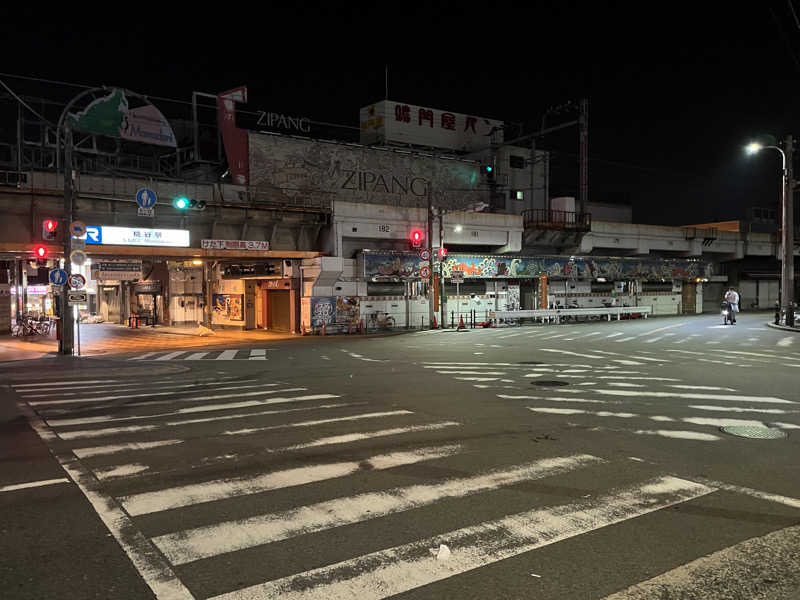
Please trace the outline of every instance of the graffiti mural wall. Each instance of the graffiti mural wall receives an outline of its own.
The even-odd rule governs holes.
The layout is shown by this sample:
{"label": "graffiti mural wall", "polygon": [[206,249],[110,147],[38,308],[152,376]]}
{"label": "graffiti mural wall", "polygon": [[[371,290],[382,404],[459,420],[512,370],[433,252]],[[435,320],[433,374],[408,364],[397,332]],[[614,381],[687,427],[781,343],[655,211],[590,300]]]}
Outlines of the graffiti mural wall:
{"label": "graffiti mural wall", "polygon": [[[632,279],[655,281],[660,280],[707,278],[711,276],[713,264],[703,261],[687,259],[638,259],[603,257],[557,257],[469,256],[449,255],[443,266],[444,276],[450,278],[455,271],[463,272],[465,278],[489,279],[494,278],[534,278],[546,273],[550,278],[562,278],[571,277],[591,279],[602,277],[610,281]],[[411,279],[418,278],[420,266],[427,264],[411,253],[363,252],[364,275],[368,278],[388,278]]]}

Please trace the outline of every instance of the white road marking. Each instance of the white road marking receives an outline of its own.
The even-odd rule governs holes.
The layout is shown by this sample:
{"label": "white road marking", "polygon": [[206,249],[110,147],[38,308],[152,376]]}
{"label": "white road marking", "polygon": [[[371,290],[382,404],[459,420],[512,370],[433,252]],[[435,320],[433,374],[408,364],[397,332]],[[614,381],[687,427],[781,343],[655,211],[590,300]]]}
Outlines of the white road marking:
{"label": "white road marking", "polygon": [[[95,423],[102,423],[149,419],[153,419],[190,413],[234,409],[273,403],[271,401],[254,400],[235,403],[213,404],[190,407],[162,413],[116,417],[112,414],[79,418],[46,418],[47,424],[52,427],[60,427],[76,425],[87,425]],[[300,391],[307,391],[307,388],[288,388],[262,393],[286,393]]]}
{"label": "white road marking", "polygon": [[[57,436],[64,440],[80,439],[109,436],[120,434],[135,433],[146,431],[153,431],[165,427],[182,426],[192,424],[226,420],[292,412],[303,410],[314,410],[326,407],[334,407],[347,406],[342,404],[325,405],[300,409],[286,409],[229,415],[219,415],[210,418],[174,421],[153,425],[126,426],[120,427],[60,432]],[[267,404],[312,400],[327,398],[335,398],[339,396],[329,395],[314,395],[294,398],[272,398]]]}
{"label": "white road marking", "polygon": [[682,421],[693,424],[700,425],[707,425],[716,427],[741,426],[745,426],[764,427],[763,422],[754,420],[735,419],[725,418],[688,417],[687,417],[681,419]]}
{"label": "white road marking", "polygon": [[794,339],[791,335],[788,337],[782,338],[782,339],[778,341],[776,345],[780,347],[785,347],[789,346],[793,343]]}
{"label": "white road marking", "polygon": [[115,478],[128,476],[149,470],[148,466],[141,464],[127,464],[123,465],[119,465],[94,469],[93,470],[94,474],[99,480],[103,481]]}
{"label": "white road marking", "polygon": [[588,358],[601,359],[605,359],[606,357],[600,355],[592,354],[585,354],[573,352],[565,350],[553,349],[540,349],[540,351],[547,352],[558,353],[568,355],[581,357]]}
{"label": "white road marking", "polygon": [[66,381],[48,381],[36,383],[14,383],[13,386],[16,389],[20,388],[43,387],[48,388],[54,386],[74,386],[79,385],[81,386],[89,384],[95,384],[118,383],[118,380],[68,380]]}
{"label": "white road marking", "polygon": [[444,458],[458,453],[461,449],[460,445],[421,448],[413,451],[399,452],[375,456],[362,461],[351,461],[302,467],[269,473],[251,477],[229,478],[135,494],[122,498],[121,502],[127,513],[134,516],[153,513],[180,507],[264,492],[270,490],[291,487],[350,475],[366,469],[384,470],[429,460]]}
{"label": "white road marking", "polygon": [[499,379],[495,377],[494,378],[490,377],[489,377],[455,377],[456,380],[469,381],[496,381]]}
{"label": "white road marking", "polygon": [[654,343],[662,339],[663,339],[664,336],[656,336],[656,337],[645,340],[643,341],[646,343]]}
{"label": "white road marking", "polygon": [[[613,390],[595,390],[595,393],[606,395],[648,397],[671,398],[677,398],[699,400],[723,400],[739,402],[780,403],[787,404],[794,404],[797,402],[773,397],[747,396],[739,396],[719,394],[702,394],[671,392],[657,392],[645,390],[639,391]],[[572,390],[561,390],[572,393]]]}
{"label": "white road marking", "polygon": [[129,360],[141,360],[157,354],[159,353],[155,351],[153,352],[145,353],[145,354],[130,358]]}
{"label": "white road marking", "polygon": [[[673,477],[662,477],[606,496],[551,508],[536,509],[453,531],[276,580],[254,585],[215,597],[215,600],[275,599],[286,600],[312,599],[339,600],[357,597],[361,600],[376,600],[411,590],[567,539],[712,493],[713,488]],[[447,561],[440,561],[428,551],[445,540],[452,551]]]}
{"label": "white road marking", "polygon": [[[163,392],[154,392],[139,394],[118,395],[79,399],[59,400],[42,401],[28,402],[32,406],[45,406],[69,404],[93,402],[91,403],[97,403],[123,399],[158,396],[173,395],[181,393],[172,390]],[[274,392],[267,390],[261,390],[252,392],[226,394],[207,396],[199,396],[188,398],[176,399],[173,401],[197,401],[261,395]],[[235,386],[227,388],[220,388],[209,391],[214,392],[249,388],[256,387],[270,387],[277,384],[257,384],[245,386]],[[175,386],[178,387],[189,387],[187,386]],[[184,393],[192,393],[188,391]]]}
{"label": "white road marking", "polygon": [[[65,455],[53,454],[62,467],[77,485],[133,564],[145,582],[151,589],[155,597],[165,600],[194,600],[193,596],[178,579],[165,559],[153,551],[153,546],[134,525],[129,517],[112,498],[100,492],[97,480],[83,467],[81,462],[69,459]],[[45,425],[29,408],[21,405],[20,409],[28,418],[31,425],[43,440],[52,440],[53,436]]]}
{"label": "white road marking", "polygon": [[625,387],[635,387],[637,388],[646,387],[642,384],[637,384],[625,382],[609,382],[606,384],[610,386]]}
{"label": "white road marking", "polygon": [[184,440],[171,439],[173,440],[164,440],[149,442],[143,442],[91,447],[73,449],[72,452],[79,458],[83,459],[97,456],[113,454],[132,451],[142,451],[164,446],[180,444]]}
{"label": "white road marking", "polygon": [[606,336],[606,338],[612,338],[617,337],[624,334],[623,333],[619,332],[618,332]]}
{"label": "white road marking", "polygon": [[196,352],[198,353],[193,353],[187,356],[184,360],[192,361],[195,360],[201,360],[210,353],[208,352]]}
{"label": "white road marking", "polygon": [[460,426],[460,422],[449,421],[444,422],[387,429],[369,432],[362,432],[346,434],[321,438],[308,442],[277,449],[274,451],[290,451],[313,447],[346,443],[363,440],[424,431],[434,431],[443,429],[454,426]]}
{"label": "white road marking", "polygon": [[636,361],[621,359],[612,359],[613,361],[614,362],[622,364],[628,366],[640,366],[644,364],[644,363]]}
{"label": "white road marking", "polygon": [[[20,392],[25,399],[46,397],[56,399],[81,395],[84,398],[90,398],[94,395],[112,392],[115,393],[127,390],[111,389],[115,388],[130,388],[139,391],[150,388],[159,388],[163,384],[168,384],[173,388],[196,387],[226,385],[255,382],[257,379],[251,379],[234,381],[230,378],[218,378],[213,380],[197,380],[190,384],[176,385],[174,380],[148,381],[145,386],[140,382],[132,382],[98,386],[92,386],[88,389],[79,389],[79,391],[68,391],[52,390],[46,393],[33,394],[28,392],[41,392],[41,389],[27,390]],[[71,390],[76,389],[71,387],[66,389]],[[278,385],[276,384],[264,384],[268,385]]]}
{"label": "white road marking", "polygon": [[607,380],[613,379],[632,380],[662,381],[681,381],[680,379],[674,378],[653,377],[639,376],[617,375],[602,375],[597,377],[598,379]]}
{"label": "white road marking", "polygon": [[737,391],[733,388],[708,386],[678,385],[674,384],[670,384],[665,387],[680,389],[702,390],[709,391]]}
{"label": "white road marking", "polygon": [[629,337],[613,340],[613,341],[617,343],[625,342],[636,339],[635,338],[635,336],[631,336],[633,337]]}
{"label": "white road marking", "polygon": [[394,411],[388,411],[365,413],[354,415],[325,419],[321,419],[285,424],[275,425],[256,428],[250,428],[228,431],[224,431],[222,435],[244,435],[264,431],[276,429],[306,427],[338,422],[345,422],[364,419],[379,418],[391,416],[406,415],[414,414],[413,411],[403,410],[398,410]]}
{"label": "white road marking", "polygon": [[632,433],[643,435],[655,435],[663,437],[678,439],[701,441],[719,441],[721,438],[715,435],[691,431],[673,430],[637,430]]}
{"label": "white road marking", "polygon": [[445,498],[460,498],[520,483],[552,476],[604,461],[591,455],[577,455],[568,457],[550,458],[502,470],[425,485],[416,485],[331,500],[282,512],[255,516],[160,536],[152,539],[154,543],[175,566],[205,558],[328,529],[364,521],[414,509],[431,504]]}
{"label": "white road marking", "polygon": [[740,493],[764,500],[778,503],[795,508],[800,509],[800,499],[793,498],[740,486],[730,484],[718,481],[710,480],[703,478],[692,478],[702,483],[723,490]]}
{"label": "white road marking", "polygon": [[753,412],[771,414],[786,414],[789,412],[781,409],[767,409],[747,408],[731,407],[707,405],[689,405],[688,408],[700,410],[738,413],[747,412]]}
{"label": "white road marking", "polygon": [[568,414],[572,415],[577,414],[584,414],[603,417],[632,418],[640,416],[637,414],[620,412],[620,413],[605,411],[589,411],[577,409],[568,409],[549,407],[528,407],[529,411],[536,412],[558,414]]}
{"label": "white road marking", "polygon": [[220,355],[216,357],[216,360],[234,360],[237,354],[238,350],[225,350]]}
{"label": "white road marking", "polygon": [[170,353],[153,360],[162,361],[170,360],[179,356],[186,353],[184,352],[186,351],[179,351]]}
{"label": "white road marking", "polygon": [[455,371],[449,370],[445,371],[439,370],[435,372],[439,374],[465,375],[506,375],[506,373],[504,372],[489,371],[485,372],[479,371]]}
{"label": "white road marking", "polygon": [[54,479],[42,480],[9,485],[4,486],[0,486],[0,493],[45,486],[64,483],[72,483],[68,478],[56,478]]}
{"label": "white road marking", "polygon": [[587,403],[593,403],[602,404],[606,403],[605,401],[592,399],[585,399],[570,397],[535,396],[529,395],[512,395],[498,394],[497,397],[502,399],[519,400],[536,400],[555,401],[564,402]]}

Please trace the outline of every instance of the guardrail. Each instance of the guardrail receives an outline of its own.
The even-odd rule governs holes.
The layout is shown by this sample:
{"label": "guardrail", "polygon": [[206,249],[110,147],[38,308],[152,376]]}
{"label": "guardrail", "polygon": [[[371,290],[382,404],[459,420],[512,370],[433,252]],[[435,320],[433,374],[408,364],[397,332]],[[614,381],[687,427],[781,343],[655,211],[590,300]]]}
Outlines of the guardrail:
{"label": "guardrail", "polygon": [[517,320],[526,318],[555,320],[556,323],[560,323],[561,318],[583,316],[606,316],[609,322],[612,316],[616,315],[619,321],[623,314],[633,315],[634,314],[641,314],[646,318],[652,312],[652,308],[648,306],[633,307],[584,308],[570,309],[546,309],[511,311],[499,311],[489,312],[490,319]]}
{"label": "guardrail", "polygon": [[587,232],[591,230],[591,214],[565,211],[541,209],[530,209],[523,212],[524,229],[547,229],[569,231]]}

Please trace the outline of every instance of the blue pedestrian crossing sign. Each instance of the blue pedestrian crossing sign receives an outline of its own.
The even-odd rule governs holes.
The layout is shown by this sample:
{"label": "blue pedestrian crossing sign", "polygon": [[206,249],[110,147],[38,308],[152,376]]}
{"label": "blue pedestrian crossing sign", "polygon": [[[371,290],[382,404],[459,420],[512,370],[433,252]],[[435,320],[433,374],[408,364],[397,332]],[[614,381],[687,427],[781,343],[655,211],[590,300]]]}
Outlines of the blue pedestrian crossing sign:
{"label": "blue pedestrian crossing sign", "polygon": [[54,269],[49,271],[49,280],[51,284],[56,285],[64,285],[67,281],[68,277],[66,271],[62,269]]}
{"label": "blue pedestrian crossing sign", "polygon": [[142,188],[137,191],[136,196],[136,200],[139,207],[145,209],[150,209],[154,207],[157,202],[157,197],[155,193],[151,190],[147,188]]}

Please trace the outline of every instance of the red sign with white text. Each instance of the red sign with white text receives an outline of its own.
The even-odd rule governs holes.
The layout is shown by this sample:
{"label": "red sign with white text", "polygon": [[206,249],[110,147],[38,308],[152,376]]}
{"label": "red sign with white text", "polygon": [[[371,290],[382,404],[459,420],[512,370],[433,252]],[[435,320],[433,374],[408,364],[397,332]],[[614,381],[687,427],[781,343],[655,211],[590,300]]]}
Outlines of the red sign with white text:
{"label": "red sign with white text", "polygon": [[246,186],[249,182],[249,159],[248,136],[247,131],[236,127],[235,118],[235,103],[247,103],[247,86],[242,86],[217,95],[219,126],[221,131],[229,168],[234,184]]}

